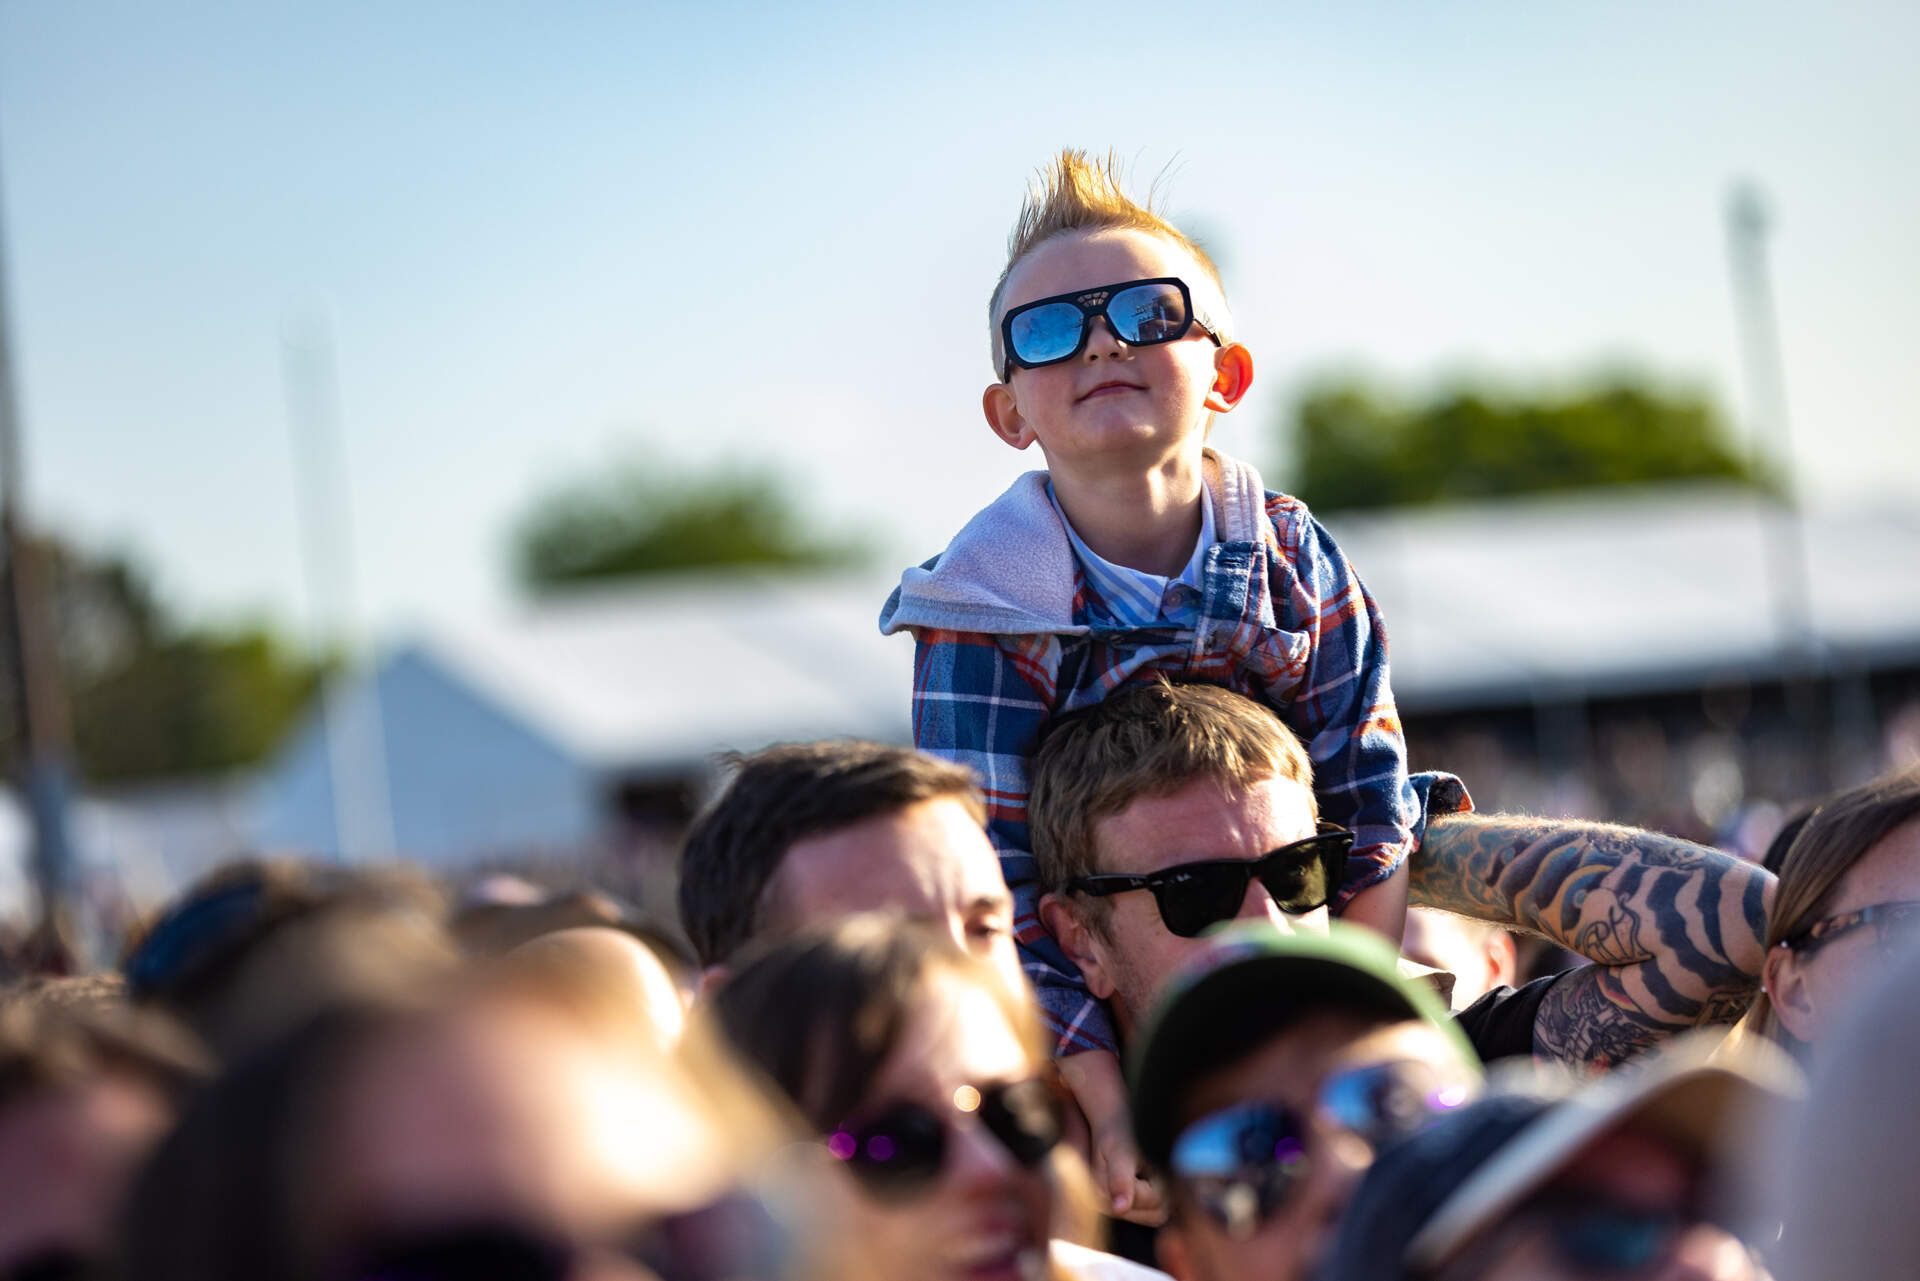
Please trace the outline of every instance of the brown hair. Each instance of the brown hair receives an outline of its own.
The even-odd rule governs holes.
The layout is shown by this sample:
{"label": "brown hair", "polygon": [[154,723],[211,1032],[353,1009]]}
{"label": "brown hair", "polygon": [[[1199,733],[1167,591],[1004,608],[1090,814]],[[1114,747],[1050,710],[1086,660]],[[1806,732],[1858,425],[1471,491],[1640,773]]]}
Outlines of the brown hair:
{"label": "brown hair", "polygon": [[1059,892],[1071,879],[1098,873],[1093,831],[1100,820],[1121,813],[1139,796],[1165,796],[1196,780],[1209,779],[1240,789],[1275,777],[1312,785],[1312,765],[1301,742],[1268,708],[1246,697],[1215,686],[1174,684],[1163,680],[1126,691],[1055,722],[1033,760],[1029,802],[1030,831],[1043,891]]}
{"label": "brown hair", "polygon": [[149,1084],[170,1102],[179,1102],[207,1073],[209,1062],[190,1036],[164,1016],[98,1000],[66,1001],[41,988],[28,993],[9,993],[0,1006],[0,1110],[41,1091],[62,1089],[106,1076],[127,1077]]}
{"label": "brown hair", "polygon": [[815,1131],[824,1132],[840,1122],[866,1097],[931,985],[940,976],[954,976],[990,990],[1038,1065],[1047,1062],[1045,1043],[1035,1012],[991,967],[959,951],[941,934],[886,914],[866,913],[803,932],[759,952],[725,981],[708,1007],[723,1037],[793,1103]]}
{"label": "brown hair", "polygon": [[[1781,946],[1827,915],[1845,876],[1871,849],[1894,830],[1920,817],[1920,765],[1898,770],[1832,798],[1814,810],[1785,854],[1768,920],[1766,948]],[[1759,993],[1738,1031],[1744,1036],[1762,1036],[1784,1043],[1790,1036],[1774,1014],[1768,994]]]}
{"label": "brown hair", "polygon": [[1042,245],[1063,233],[1129,229],[1145,231],[1169,240],[1187,252],[1204,273],[1206,280],[1187,283],[1204,295],[1208,284],[1215,295],[1212,305],[1195,298],[1223,344],[1230,342],[1231,318],[1225,303],[1225,290],[1218,269],[1204,249],[1153,208],[1157,185],[1150,187],[1145,203],[1134,202],[1121,183],[1118,160],[1113,151],[1097,160],[1081,149],[1064,149],[1035,175],[1008,241],[1007,262],[990,296],[989,317],[993,366],[997,378],[1006,366],[999,323],[1006,284],[1016,266]]}
{"label": "brown hair", "polygon": [[[1025,1047],[1033,1067],[1049,1064],[1049,1043],[1025,988],[1014,989],[992,966],[957,949],[945,935],[889,914],[868,912],[797,934],[761,951],[725,980],[690,1031],[692,1037],[707,1033],[726,1044],[776,1092],[790,1100],[806,1126],[825,1134],[865,1102],[917,1011],[945,996],[929,989],[943,977],[957,979],[990,994]],[[1053,1232],[1072,1241],[1089,1241],[1094,1220],[1091,1186],[1080,1158],[1064,1142],[1050,1155],[1048,1168],[1061,1195]]]}
{"label": "brown hair", "polygon": [[837,740],[775,746],[749,756],[729,758],[739,768],[726,789],[694,823],[683,846],[679,895],[681,924],[703,967],[726,962],[758,933],[767,888],[792,844],[939,797],[956,799],[983,825],[986,811],[971,770],[911,749],[856,740]]}
{"label": "brown hair", "polygon": [[311,859],[241,859],[210,872],[171,904],[129,950],[122,967],[133,1002],[161,1010],[185,1023],[223,1062],[245,1055],[315,1013],[336,1004],[410,997],[415,986],[435,980],[451,968],[458,952],[444,928],[446,901],[436,885],[414,869],[397,866],[348,868]]}

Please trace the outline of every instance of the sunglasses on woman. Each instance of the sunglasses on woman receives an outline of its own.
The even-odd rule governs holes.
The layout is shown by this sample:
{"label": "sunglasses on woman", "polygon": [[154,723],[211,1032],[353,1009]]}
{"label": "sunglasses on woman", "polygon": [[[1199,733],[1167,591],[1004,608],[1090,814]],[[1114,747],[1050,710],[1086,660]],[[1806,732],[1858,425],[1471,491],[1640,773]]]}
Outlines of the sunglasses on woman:
{"label": "sunglasses on woman", "polygon": [[1354,842],[1354,833],[1323,823],[1317,835],[1285,845],[1255,860],[1209,860],[1176,865],[1148,875],[1098,875],[1075,878],[1067,883],[1067,890],[1102,897],[1139,890],[1152,891],[1162,920],[1169,932],[1182,937],[1196,937],[1208,929],[1237,916],[1251,880],[1257,877],[1283,913],[1301,915],[1326,905],[1343,878],[1345,860]]}
{"label": "sunglasses on woman", "polygon": [[1188,286],[1179,278],[1167,277],[1121,282],[1034,301],[1008,310],[1002,320],[1003,349],[1006,355],[1001,375],[1005,381],[1014,366],[1030,369],[1068,361],[1084,350],[1094,318],[1104,319],[1113,335],[1131,347],[1164,344],[1183,338],[1196,323],[1219,346],[1218,328],[1196,315]]}
{"label": "sunglasses on woman", "polygon": [[1057,1087],[1047,1078],[956,1089],[950,1109],[938,1110],[913,1100],[895,1103],[869,1117],[842,1125],[826,1138],[826,1147],[868,1191],[884,1196],[911,1197],[932,1188],[942,1176],[960,1115],[972,1115],[1023,1167],[1036,1167],[1059,1142],[1063,1129],[1062,1102]]}
{"label": "sunglasses on woman", "polygon": [[[477,1221],[409,1232],[380,1239],[354,1253],[352,1263],[336,1274],[340,1281],[564,1281],[579,1274],[585,1250],[566,1239],[512,1222]],[[616,1252],[666,1281],[779,1281],[790,1274],[791,1238],[760,1200],[736,1193],[696,1210],[651,1221],[615,1245]]]}
{"label": "sunglasses on woman", "polygon": [[[1248,1237],[1292,1199],[1313,1167],[1309,1148],[1314,1127],[1307,1117],[1278,1103],[1254,1102],[1216,1112],[1189,1125],[1176,1140],[1168,1163],[1176,1188],[1237,1240]],[[1443,1078],[1428,1064],[1410,1060],[1369,1064],[1333,1074],[1323,1084],[1316,1100],[1322,1127],[1358,1139],[1372,1150],[1414,1131],[1467,1101],[1468,1087]]]}
{"label": "sunglasses on woman", "polygon": [[1810,955],[1821,947],[1864,927],[1872,927],[1875,944],[1881,952],[1890,954],[1920,935],[1920,901],[1893,901],[1868,906],[1822,919],[1783,941],[1788,948],[1804,955]]}

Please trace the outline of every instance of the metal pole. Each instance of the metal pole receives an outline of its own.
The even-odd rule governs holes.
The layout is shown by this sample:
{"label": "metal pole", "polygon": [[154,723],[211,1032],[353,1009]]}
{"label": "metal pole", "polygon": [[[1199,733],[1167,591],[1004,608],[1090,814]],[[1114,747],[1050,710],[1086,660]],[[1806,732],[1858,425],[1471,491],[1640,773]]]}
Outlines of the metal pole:
{"label": "metal pole", "polygon": [[1729,247],[1737,322],[1748,390],[1753,450],[1758,469],[1774,471],[1778,495],[1758,499],[1785,697],[1796,734],[1814,749],[1814,790],[1824,790],[1829,761],[1819,730],[1814,686],[1821,674],[1823,656],[1812,613],[1812,590],[1801,515],[1796,495],[1794,458],[1785,391],[1782,359],[1766,254],[1769,221],[1763,196],[1754,184],[1740,181],[1730,191],[1727,209]]}
{"label": "metal pole", "polygon": [[335,853],[345,861],[392,857],[395,849],[377,669],[357,670],[354,630],[356,615],[345,454],[338,421],[337,385],[330,339],[325,324],[315,321],[288,335],[284,347],[284,363],[306,571],[315,635],[342,660],[340,669],[327,678],[323,692],[323,720],[333,807]]}
{"label": "metal pole", "polygon": [[20,419],[10,339],[4,227],[0,224],[0,540],[4,547],[10,589],[1,603],[12,660],[8,675],[16,708],[23,782],[34,835],[33,868],[41,906],[37,946],[44,964],[83,959],[61,955],[77,942],[70,931],[69,909],[77,878],[67,823],[67,805],[71,784],[71,732],[58,676],[57,655],[40,558],[24,513]]}

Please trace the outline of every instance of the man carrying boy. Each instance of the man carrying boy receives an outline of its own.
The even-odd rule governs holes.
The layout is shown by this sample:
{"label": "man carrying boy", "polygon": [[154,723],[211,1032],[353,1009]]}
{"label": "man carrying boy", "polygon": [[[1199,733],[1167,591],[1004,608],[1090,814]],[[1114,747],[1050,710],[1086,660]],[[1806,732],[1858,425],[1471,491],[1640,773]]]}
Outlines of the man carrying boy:
{"label": "man carrying boy", "polygon": [[1010,243],[1009,264],[990,301],[995,381],[982,402],[992,431],[1016,450],[1038,443],[1049,469],[1028,474],[966,526],[942,555],[907,573],[880,617],[883,631],[911,630],[917,642],[914,701],[915,744],[976,771],[988,803],[989,827],[1015,900],[1021,949],[1068,1079],[1095,1132],[1096,1173],[1120,1214],[1135,1209],[1136,1184],[1113,1026],[1040,922],[1026,811],[1028,759],[1051,718],[1097,703],[1119,687],[1157,674],[1221,684],[1273,707],[1309,746],[1321,814],[1355,834],[1333,908],[1398,940],[1405,915],[1405,860],[1420,802],[1409,783],[1379,614],[1346,560],[1298,500],[1267,491],[1252,468],[1205,447],[1212,415],[1234,409],[1252,382],[1252,355],[1235,338],[1217,270],[1197,244],[1121,190],[1112,168],[1063,151],[1027,202]]}

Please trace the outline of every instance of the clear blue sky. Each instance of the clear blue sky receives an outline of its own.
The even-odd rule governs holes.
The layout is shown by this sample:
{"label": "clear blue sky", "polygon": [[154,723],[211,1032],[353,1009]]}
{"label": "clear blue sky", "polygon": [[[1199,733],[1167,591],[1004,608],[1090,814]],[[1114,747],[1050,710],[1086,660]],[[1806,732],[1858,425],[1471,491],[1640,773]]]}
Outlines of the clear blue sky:
{"label": "clear blue sky", "polygon": [[988,372],[983,308],[1026,175],[1058,145],[1117,148],[1143,177],[1176,162],[1171,208],[1216,242],[1258,374],[1254,394],[1215,433],[1225,448],[1267,461],[1289,398],[1312,372],[1352,362],[1417,382],[1458,368],[1557,377],[1624,360],[1698,383],[1743,413],[1723,235],[1724,191],[1736,174],[1761,180],[1777,213],[1773,252],[1798,461],[1816,499],[1920,498],[1920,5],[1889,3],[1405,3],[1040,6],[979,3],[919,16],[897,7],[578,4],[0,0],[0,171],[31,490],[42,514],[93,543],[136,547],[179,607],[201,618],[260,611],[294,627],[305,617],[280,354],[288,324],[324,314],[337,352],[364,616],[379,631],[506,600],[510,521],[540,488],[637,449],[693,464],[754,458],[784,469],[822,522],[876,532],[894,560],[921,559],[1027,465],[989,435],[977,406]]}

